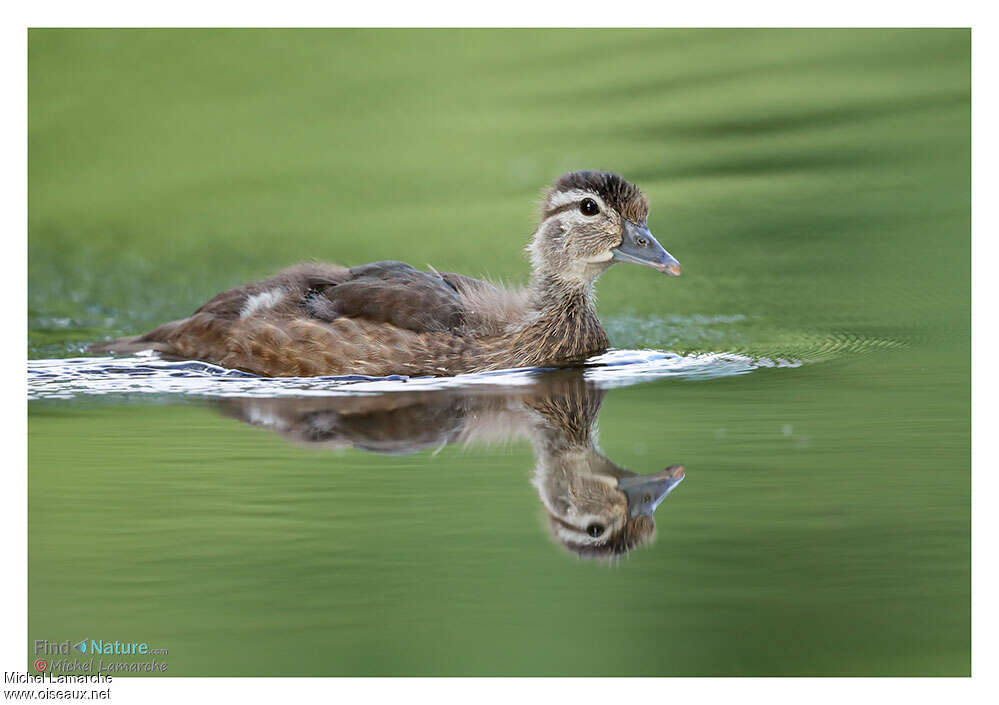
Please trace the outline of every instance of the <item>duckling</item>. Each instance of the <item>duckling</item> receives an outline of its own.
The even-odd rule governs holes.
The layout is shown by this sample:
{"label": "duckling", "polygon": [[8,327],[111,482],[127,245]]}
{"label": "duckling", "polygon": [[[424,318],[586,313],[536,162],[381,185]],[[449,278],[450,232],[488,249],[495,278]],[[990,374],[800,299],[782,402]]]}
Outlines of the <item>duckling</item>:
{"label": "duckling", "polygon": [[383,261],[347,269],[337,265],[305,264],[292,267],[270,279],[222,292],[187,318],[167,323],[141,336],[94,344],[91,352],[125,353],[151,349],[173,358],[197,359],[266,376],[309,376],[342,374],[436,376],[519,367],[572,365],[607,350],[610,343],[594,311],[593,284],[616,261],[644,265],[678,277],[681,265],[654,239],[647,226],[648,202],[642,191],[615,173],[583,170],[561,176],[545,194],[538,226],[528,247],[533,270],[527,289],[513,289],[454,273],[418,270],[403,262]]}
{"label": "duckling", "polygon": [[532,481],[546,514],[548,531],[562,546],[578,556],[590,558],[615,558],[653,539],[655,532],[654,510],[684,478],[684,467],[675,464],[656,474],[640,475],[614,464],[595,445],[596,421],[604,392],[589,385],[577,369],[558,375],[547,374],[531,391],[494,393],[450,391],[446,392],[412,392],[363,397],[232,399],[221,402],[221,412],[247,423],[271,430],[298,444],[327,449],[352,448],[386,454],[401,454],[442,447],[452,443],[468,444],[530,438],[536,455]]}

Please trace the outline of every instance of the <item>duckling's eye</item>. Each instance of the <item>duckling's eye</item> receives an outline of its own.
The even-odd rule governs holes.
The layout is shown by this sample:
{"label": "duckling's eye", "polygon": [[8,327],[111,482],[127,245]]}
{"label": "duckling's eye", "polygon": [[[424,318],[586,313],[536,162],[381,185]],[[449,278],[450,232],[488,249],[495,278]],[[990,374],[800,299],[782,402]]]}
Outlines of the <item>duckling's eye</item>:
{"label": "duckling's eye", "polygon": [[637,245],[641,247],[646,247],[649,243],[647,239],[643,237],[640,237],[636,239],[636,241]]}
{"label": "duckling's eye", "polygon": [[605,529],[606,528],[602,525],[594,523],[588,526],[586,530],[589,535],[594,538],[598,537],[602,535]]}
{"label": "duckling's eye", "polygon": [[585,198],[580,203],[580,211],[587,216],[593,216],[599,213],[599,207],[593,199],[589,198]]}

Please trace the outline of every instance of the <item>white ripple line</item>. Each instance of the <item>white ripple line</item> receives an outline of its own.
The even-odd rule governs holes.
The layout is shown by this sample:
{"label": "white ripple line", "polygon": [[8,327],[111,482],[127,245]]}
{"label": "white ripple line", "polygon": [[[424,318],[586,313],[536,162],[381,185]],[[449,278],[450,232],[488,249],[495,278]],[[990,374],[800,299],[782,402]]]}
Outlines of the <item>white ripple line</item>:
{"label": "white ripple line", "polygon": [[[503,386],[520,387],[532,384],[544,368],[525,368],[443,377],[408,378],[403,376],[375,378],[356,375],[321,377],[264,378],[202,362],[175,362],[162,360],[153,354],[139,354],[131,357],[115,358],[103,357],[32,360],[28,362],[28,400],[66,399],[83,396],[128,395],[176,395],[202,397],[284,397],[360,395],[405,391],[454,389],[481,386]],[[586,362],[584,376],[600,388],[620,387],[665,378],[694,380],[742,375],[763,367],[799,367],[803,361],[752,357],[731,353],[706,353],[687,355],[651,350],[613,350]]]}

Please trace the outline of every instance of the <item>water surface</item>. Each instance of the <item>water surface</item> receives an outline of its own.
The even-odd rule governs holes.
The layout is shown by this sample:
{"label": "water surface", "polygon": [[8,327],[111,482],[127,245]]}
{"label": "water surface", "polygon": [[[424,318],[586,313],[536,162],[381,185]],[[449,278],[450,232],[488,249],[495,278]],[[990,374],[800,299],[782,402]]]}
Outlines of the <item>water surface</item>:
{"label": "water surface", "polygon": [[[970,34],[965,30],[782,30],[549,32],[31,31],[29,41],[29,639],[141,639],[168,650],[168,675],[968,675],[970,663]],[[675,281],[645,269],[615,267],[598,282],[599,312],[616,350],[578,370],[519,370],[449,379],[262,379],[201,363],[87,357],[86,342],[140,331],[190,312],[220,290],[308,258],[354,264],[388,258],[522,283],[533,204],[542,185],[568,168],[616,169],[648,191],[652,232],[685,266]],[[655,537],[641,527],[607,551],[583,551],[566,540],[564,512],[591,497],[620,508],[619,481],[684,467],[655,512]],[[578,481],[571,493],[550,492],[558,473]],[[603,475],[606,492],[578,477]]]}

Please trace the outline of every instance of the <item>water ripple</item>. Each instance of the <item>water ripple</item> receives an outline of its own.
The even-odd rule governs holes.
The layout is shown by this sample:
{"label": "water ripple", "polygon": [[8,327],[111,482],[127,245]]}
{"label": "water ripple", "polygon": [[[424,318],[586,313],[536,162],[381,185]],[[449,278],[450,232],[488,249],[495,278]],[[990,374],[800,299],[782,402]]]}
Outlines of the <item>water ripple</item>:
{"label": "water ripple", "polygon": [[[399,375],[379,378],[357,375],[312,377],[268,378],[199,361],[166,361],[150,353],[120,358],[81,358],[28,360],[28,400],[66,399],[83,396],[130,395],[178,395],[200,397],[295,397],[376,394],[385,392],[452,389],[479,386],[521,386],[531,384],[549,368],[523,368],[445,377],[412,378]],[[799,360],[757,358],[731,353],[705,353],[685,355],[652,350],[614,350],[586,362],[585,377],[601,388],[619,387],[664,378],[707,379],[745,374],[762,367],[797,367],[803,363]]]}

